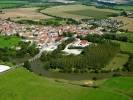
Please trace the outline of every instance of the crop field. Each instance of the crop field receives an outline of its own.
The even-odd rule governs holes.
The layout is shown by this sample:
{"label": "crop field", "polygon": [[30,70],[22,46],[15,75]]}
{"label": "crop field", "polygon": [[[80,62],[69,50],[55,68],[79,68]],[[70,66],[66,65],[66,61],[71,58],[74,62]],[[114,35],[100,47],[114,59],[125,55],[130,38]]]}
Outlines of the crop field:
{"label": "crop field", "polygon": [[133,32],[133,19],[131,18],[119,16],[120,17],[116,17],[112,18],[115,19],[119,21],[122,21],[124,24],[124,26],[120,28],[126,30]]}
{"label": "crop field", "polygon": [[0,18],[5,19],[9,18],[17,20],[24,19],[36,20],[43,19],[47,19],[52,17],[47,16],[37,12],[37,9],[39,8],[34,7],[36,8],[32,7],[34,8],[21,8],[11,9],[7,9],[3,10],[3,12],[4,13],[0,14]]}
{"label": "crop field", "polygon": [[101,18],[106,18],[108,16],[114,14],[112,12],[100,11],[99,11],[95,9],[94,10],[92,9],[87,9],[85,10],[70,11],[66,11],[66,13],[71,14],[80,15],[85,16],[89,17],[87,16],[100,19]]}
{"label": "crop field", "polygon": [[73,18],[79,20],[79,19],[88,18],[104,18],[110,15],[119,13],[119,11],[117,11],[109,9],[99,9],[93,6],[77,5],[67,5],[63,6],[57,6],[49,8],[46,9],[41,11],[41,12],[56,16],[60,17],[69,18]]}
{"label": "crop field", "polygon": [[16,37],[6,37],[0,36],[0,48],[9,48],[15,46],[20,42],[20,38]]}
{"label": "crop field", "polygon": [[[43,78],[32,73],[22,68],[17,68],[16,70],[10,71],[9,72],[0,74],[0,100],[45,100],[68,100],[68,96],[69,98],[69,100],[131,100],[130,97],[129,97],[125,94],[126,92],[131,94],[133,92],[132,90],[133,78],[125,78],[121,77],[120,79],[115,78],[108,80],[104,83],[106,86],[107,87],[102,87],[95,89],[96,88],[83,87],[75,85],[71,85],[71,84],[57,82],[52,79],[50,79],[43,77]],[[119,90],[120,87],[120,90],[128,90],[123,92],[125,93],[119,93],[119,91],[114,90],[109,87],[116,88],[117,85]],[[114,84],[115,80],[117,82]],[[109,88],[108,90],[105,88]]]}
{"label": "crop field", "polygon": [[115,70],[123,68],[124,64],[128,61],[128,57],[130,57],[126,54],[122,54],[118,53],[109,63],[109,65],[108,63],[104,69],[107,70]]}

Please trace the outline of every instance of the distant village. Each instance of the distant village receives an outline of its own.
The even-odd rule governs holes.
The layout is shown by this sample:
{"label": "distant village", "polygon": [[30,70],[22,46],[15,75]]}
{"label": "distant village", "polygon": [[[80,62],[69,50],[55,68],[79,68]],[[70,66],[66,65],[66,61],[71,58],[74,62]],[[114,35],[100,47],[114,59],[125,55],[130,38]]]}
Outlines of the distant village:
{"label": "distant village", "polygon": [[[90,28],[93,26],[90,24],[86,23],[85,23],[78,25],[68,25],[54,26],[56,27],[51,26],[33,25],[24,24],[20,24],[13,22],[5,20],[0,20],[0,34],[3,35],[8,36],[15,35],[15,34],[24,38],[23,41],[27,42],[32,41],[30,42],[35,42],[37,44],[37,48],[38,48],[42,51],[53,51],[59,47],[57,46],[63,42],[61,41],[64,41],[68,39],[70,37],[67,37],[63,36],[63,33],[69,33],[67,32],[74,33],[73,38],[74,36],[75,40],[73,43],[67,45],[65,49],[62,51],[72,54],[76,54],[76,55],[81,53],[81,50],[71,49],[72,50],[68,49],[70,47],[68,46],[79,47],[85,47],[92,43],[87,42],[89,41],[84,40],[80,40],[77,36],[85,36],[89,34],[97,34],[101,35],[104,34],[103,31],[104,28],[100,26],[101,27],[94,28]],[[110,21],[108,21],[110,23],[116,26],[120,26],[119,25],[116,21],[116,24]],[[101,22],[95,22],[100,24]],[[103,24],[107,24],[105,23],[103,23],[103,20],[102,22]],[[108,20],[106,20],[104,21],[105,22]],[[89,22],[91,23],[93,21]]]}

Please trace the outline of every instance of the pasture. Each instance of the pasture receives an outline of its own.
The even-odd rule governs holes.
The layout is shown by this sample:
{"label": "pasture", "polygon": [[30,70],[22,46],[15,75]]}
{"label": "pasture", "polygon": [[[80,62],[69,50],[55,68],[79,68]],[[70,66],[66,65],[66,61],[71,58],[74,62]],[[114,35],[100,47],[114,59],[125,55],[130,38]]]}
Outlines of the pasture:
{"label": "pasture", "polygon": [[[108,89],[109,87],[108,91],[107,89],[103,87],[95,89],[96,88],[83,87],[75,85],[71,85],[71,84],[57,82],[52,79],[50,79],[43,77],[43,78],[34,74],[34,73],[29,72],[26,70],[22,68],[17,68],[16,70],[10,71],[6,73],[0,74],[0,97],[1,100],[42,100],[68,100],[68,96],[69,98],[69,100],[130,100],[128,96],[125,94],[117,92],[119,91],[111,90],[110,87],[111,87],[109,83],[110,83],[110,80],[106,80],[108,81],[105,84]],[[121,78],[120,81],[116,79],[118,85],[122,86],[122,85],[126,87],[120,89],[123,90],[128,90],[130,86],[131,88],[133,83],[133,78],[129,79],[130,80],[125,80],[125,78]],[[113,88],[115,84],[112,84],[112,88]],[[114,79],[116,78],[112,79],[111,80],[116,80]],[[129,84],[124,84],[124,83],[128,83]],[[132,88],[129,89],[132,90]],[[122,81],[123,83],[120,82]],[[124,91],[127,92],[129,91]],[[131,92],[132,94],[132,91]]]}
{"label": "pasture", "polygon": [[109,9],[100,9],[93,6],[87,6],[78,4],[76,5],[67,5],[57,6],[45,9],[40,12],[44,13],[60,17],[69,18],[77,19],[77,20],[85,18],[104,18],[113,14],[116,14],[120,12],[118,11],[117,11]]}
{"label": "pasture", "polygon": [[0,14],[0,18],[5,19],[10,18],[16,20],[20,20],[25,19],[29,20],[27,19],[32,20],[46,19],[51,18],[51,17],[44,15],[38,12],[37,11],[38,8],[36,7],[32,7],[34,8],[22,8],[8,9],[3,10],[3,12],[4,13]]}
{"label": "pasture", "polygon": [[0,36],[0,48],[10,48],[15,46],[18,45],[19,41],[20,43],[20,38],[16,37],[6,37]]}

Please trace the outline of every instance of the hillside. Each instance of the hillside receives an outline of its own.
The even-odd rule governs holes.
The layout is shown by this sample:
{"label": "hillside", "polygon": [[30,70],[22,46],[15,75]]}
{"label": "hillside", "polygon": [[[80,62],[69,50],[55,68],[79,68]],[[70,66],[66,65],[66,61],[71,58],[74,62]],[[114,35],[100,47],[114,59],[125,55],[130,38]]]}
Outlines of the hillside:
{"label": "hillside", "polygon": [[[113,85],[116,80],[117,80],[118,87],[119,83],[120,85],[118,88],[120,90],[128,90],[126,91],[122,91],[131,94],[133,93],[132,89],[133,79],[133,78],[121,78],[116,78],[109,80],[108,79],[105,83],[105,87],[101,87],[96,89],[94,88],[84,88],[79,86],[67,84],[65,83],[60,83],[56,82],[52,79],[43,78],[36,75],[21,68],[17,68],[16,70],[7,72],[7,73],[0,74],[0,100],[42,100],[68,100],[68,96],[69,98],[69,100],[130,100],[130,95],[129,98],[126,94],[127,93],[121,93],[118,91],[116,86]],[[120,87],[123,86],[123,84],[125,87],[122,88]],[[126,86],[124,84],[126,84],[129,86]],[[113,89],[109,88],[112,87]],[[129,89],[129,93],[128,91]]]}

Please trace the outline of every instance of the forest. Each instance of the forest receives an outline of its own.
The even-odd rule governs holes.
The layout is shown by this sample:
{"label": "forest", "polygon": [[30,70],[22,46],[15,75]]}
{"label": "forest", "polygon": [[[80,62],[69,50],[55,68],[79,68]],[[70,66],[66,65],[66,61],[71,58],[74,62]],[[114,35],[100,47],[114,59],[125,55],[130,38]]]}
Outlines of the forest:
{"label": "forest", "polygon": [[44,61],[44,68],[49,70],[52,69],[57,70],[61,72],[82,72],[80,73],[85,72],[94,72],[101,71],[102,68],[105,67],[106,64],[109,63],[110,60],[120,51],[120,47],[119,44],[109,42],[109,43],[92,44],[91,46],[84,48],[83,52],[79,55],[78,56],[72,55],[68,55],[70,56],[63,55],[60,53],[55,52],[51,53],[45,53],[40,57],[42,58],[40,58],[43,63]]}

